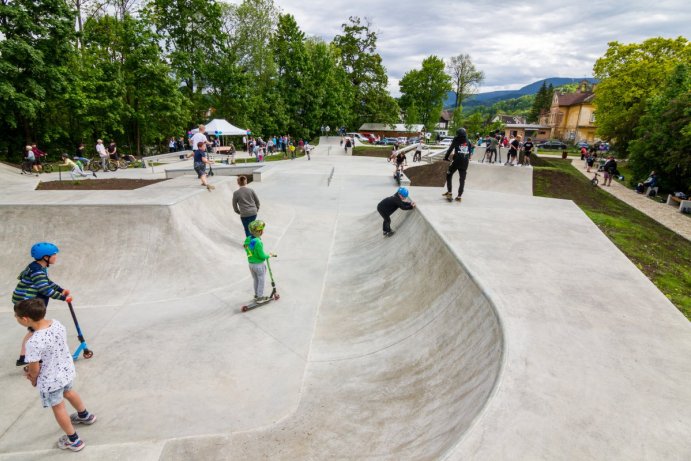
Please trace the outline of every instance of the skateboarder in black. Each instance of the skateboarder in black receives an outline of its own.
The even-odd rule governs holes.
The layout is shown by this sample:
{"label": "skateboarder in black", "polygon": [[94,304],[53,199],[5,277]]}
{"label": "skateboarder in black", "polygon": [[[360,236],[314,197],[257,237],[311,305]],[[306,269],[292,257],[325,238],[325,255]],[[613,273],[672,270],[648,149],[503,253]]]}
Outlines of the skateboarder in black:
{"label": "skateboarder in black", "polygon": [[[459,184],[458,195],[455,200],[460,202],[463,193],[467,170],[469,163],[469,159],[472,148],[472,145],[467,138],[467,134],[465,128],[459,128],[451,144],[444,157],[445,161],[452,161],[447,170],[446,179],[447,192],[441,194],[450,201],[452,196],[452,176],[455,171],[459,171]],[[453,158],[449,160],[449,157],[452,151],[454,151]]]}
{"label": "skateboarder in black", "polygon": [[394,234],[390,226],[391,221],[390,217],[397,209],[410,210],[415,207],[415,203],[408,200],[409,193],[408,189],[404,187],[400,187],[395,194],[382,200],[377,206],[377,210],[384,220],[383,223],[383,234],[385,237],[389,237]]}

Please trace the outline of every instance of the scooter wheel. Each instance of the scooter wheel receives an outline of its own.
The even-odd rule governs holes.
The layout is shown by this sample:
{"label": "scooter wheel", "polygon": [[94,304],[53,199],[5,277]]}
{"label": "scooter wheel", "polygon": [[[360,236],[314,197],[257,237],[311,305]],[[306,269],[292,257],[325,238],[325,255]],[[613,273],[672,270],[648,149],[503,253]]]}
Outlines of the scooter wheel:
{"label": "scooter wheel", "polygon": [[274,296],[274,300],[276,300],[280,299],[280,296],[277,292]]}
{"label": "scooter wheel", "polygon": [[246,306],[242,306],[241,310],[242,312],[246,312],[248,309],[248,307]]}
{"label": "scooter wheel", "polygon": [[86,349],[85,349],[83,353],[83,357],[86,359],[88,359],[92,358],[94,354],[92,350]]}

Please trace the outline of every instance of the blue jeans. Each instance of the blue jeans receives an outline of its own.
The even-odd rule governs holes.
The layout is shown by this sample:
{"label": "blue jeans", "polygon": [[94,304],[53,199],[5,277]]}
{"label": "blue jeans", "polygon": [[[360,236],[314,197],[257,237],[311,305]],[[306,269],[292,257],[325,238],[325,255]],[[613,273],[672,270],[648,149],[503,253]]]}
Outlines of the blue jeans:
{"label": "blue jeans", "polygon": [[251,234],[249,230],[249,224],[257,218],[257,214],[252,216],[245,217],[241,217],[241,219],[244,229],[246,237],[250,236]]}

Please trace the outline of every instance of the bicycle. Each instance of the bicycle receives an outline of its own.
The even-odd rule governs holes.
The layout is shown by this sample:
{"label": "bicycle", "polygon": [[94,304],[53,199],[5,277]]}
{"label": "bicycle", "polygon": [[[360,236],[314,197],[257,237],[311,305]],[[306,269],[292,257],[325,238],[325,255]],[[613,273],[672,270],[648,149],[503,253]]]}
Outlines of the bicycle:
{"label": "bicycle", "polygon": [[[98,156],[94,156],[92,159],[91,157],[88,167],[89,170],[93,172],[97,172],[101,170],[102,166],[102,159]],[[118,162],[111,159],[107,159],[106,163],[107,171],[112,171],[112,172],[116,171],[119,167]]]}
{"label": "bicycle", "polygon": [[599,178],[598,180],[599,174],[596,172],[593,177],[590,181],[592,187],[597,187],[599,183]]}

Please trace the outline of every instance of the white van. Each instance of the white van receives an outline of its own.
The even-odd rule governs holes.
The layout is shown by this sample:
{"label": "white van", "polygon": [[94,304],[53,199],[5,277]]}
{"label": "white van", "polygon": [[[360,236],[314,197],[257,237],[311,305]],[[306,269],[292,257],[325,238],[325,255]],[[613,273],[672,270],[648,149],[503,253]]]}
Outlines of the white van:
{"label": "white van", "polygon": [[353,132],[349,133],[346,133],[346,136],[350,137],[354,139],[358,139],[361,142],[369,142],[367,138],[363,135],[359,133]]}

